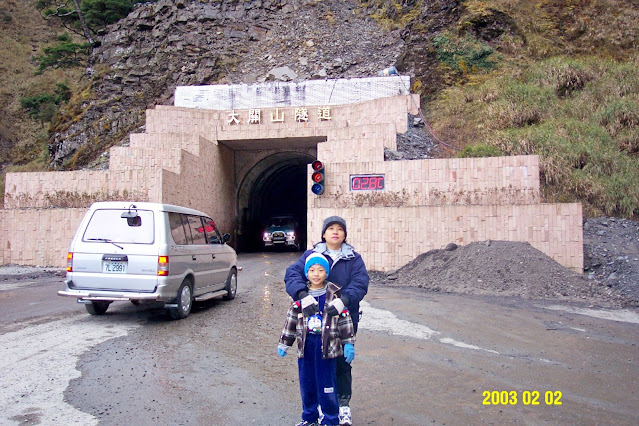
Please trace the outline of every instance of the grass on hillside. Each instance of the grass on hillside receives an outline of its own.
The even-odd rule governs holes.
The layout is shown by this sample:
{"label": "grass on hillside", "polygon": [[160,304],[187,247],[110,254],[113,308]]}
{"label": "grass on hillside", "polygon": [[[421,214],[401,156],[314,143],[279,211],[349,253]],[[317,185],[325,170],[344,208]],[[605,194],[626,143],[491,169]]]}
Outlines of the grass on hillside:
{"label": "grass on hillside", "polygon": [[63,83],[74,91],[84,82],[80,80],[85,68],[49,69],[40,75],[36,75],[37,63],[34,58],[42,53],[43,49],[55,42],[58,35],[66,31],[56,20],[44,20],[32,1],[9,0],[0,3],[0,165],[0,191],[0,208],[3,204],[5,175],[7,172],[28,171],[43,171],[48,169],[50,160],[47,148],[48,136],[48,124],[32,118],[21,106],[20,99],[45,93],[54,93],[58,83]]}
{"label": "grass on hillside", "polygon": [[632,218],[639,218],[639,72],[639,54],[626,61],[603,60],[592,56],[577,58],[558,57],[497,73],[479,83],[447,89],[431,108],[430,119],[441,139],[455,142],[458,146],[481,145],[492,147],[490,152],[506,155],[535,154],[540,156],[541,176],[545,198],[550,202],[582,201],[586,216],[611,215]]}

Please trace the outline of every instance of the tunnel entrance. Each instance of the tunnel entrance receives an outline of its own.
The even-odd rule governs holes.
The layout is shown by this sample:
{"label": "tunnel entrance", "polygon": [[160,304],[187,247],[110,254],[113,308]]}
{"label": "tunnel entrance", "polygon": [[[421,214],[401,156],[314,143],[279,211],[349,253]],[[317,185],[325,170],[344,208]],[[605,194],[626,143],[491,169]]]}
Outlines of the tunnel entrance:
{"label": "tunnel entrance", "polygon": [[[292,216],[297,219],[298,226],[296,232],[296,237],[299,241],[299,246],[303,251],[306,247],[307,211],[307,196],[308,176],[307,165],[316,159],[316,140],[310,149],[309,146],[298,148],[298,151],[289,151],[271,152],[260,159],[245,173],[238,186],[237,201],[237,252],[244,252],[264,251],[263,234],[266,226],[270,219],[276,216]],[[290,246],[287,250],[295,250]]]}

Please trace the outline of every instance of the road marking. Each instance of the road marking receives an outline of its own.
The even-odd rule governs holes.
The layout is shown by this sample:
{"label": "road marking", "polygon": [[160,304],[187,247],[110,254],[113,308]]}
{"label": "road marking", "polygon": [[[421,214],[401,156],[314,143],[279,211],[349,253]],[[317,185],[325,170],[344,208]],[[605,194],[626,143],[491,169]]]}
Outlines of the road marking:
{"label": "road marking", "polygon": [[359,323],[359,327],[375,331],[384,331],[393,334],[427,340],[440,333],[422,325],[399,319],[390,311],[373,308],[371,305],[363,301],[360,304],[365,310]]}
{"label": "road marking", "polygon": [[450,338],[443,338],[439,341],[446,344],[450,344],[454,346],[463,348],[486,351],[492,353],[499,354],[499,352],[492,350],[482,348],[474,345],[466,344],[462,342],[455,341],[454,339]]}
{"label": "road marking", "polygon": [[[374,308],[367,302],[363,301],[359,304],[365,309],[359,323],[359,327],[370,330],[388,332],[392,334],[427,340],[434,336],[442,334],[439,332],[431,329],[426,326],[397,318],[392,312],[385,310]],[[492,353],[499,354],[497,351],[487,349],[457,341],[451,338],[440,338],[439,342],[466,349],[480,350]]]}
{"label": "road marking", "polygon": [[75,367],[80,355],[96,345],[110,339],[127,335],[137,325],[115,323],[105,318],[84,317],[80,319],[75,317],[26,327],[20,330],[0,335],[0,346],[2,350],[3,371],[0,375],[0,406],[2,410],[0,417],[0,423],[7,424],[12,422],[23,423],[23,420],[36,418],[44,423],[93,425],[98,423],[98,419],[73,407],[64,401],[64,393],[72,379],[80,377],[81,373]]}
{"label": "road marking", "polygon": [[552,310],[559,310],[577,314],[589,316],[597,318],[621,322],[625,322],[639,324],[639,316],[637,313],[627,310],[598,310],[586,308],[580,308],[558,305],[552,305],[548,306],[539,306],[539,307]]}

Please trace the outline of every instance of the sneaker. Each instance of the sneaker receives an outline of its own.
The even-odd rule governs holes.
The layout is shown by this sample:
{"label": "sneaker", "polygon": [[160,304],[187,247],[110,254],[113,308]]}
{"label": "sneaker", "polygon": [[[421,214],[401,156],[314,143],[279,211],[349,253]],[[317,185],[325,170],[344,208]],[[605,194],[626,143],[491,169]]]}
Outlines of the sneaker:
{"label": "sneaker", "polygon": [[350,407],[346,406],[340,406],[339,409],[339,424],[342,425],[348,425],[348,426],[352,425],[352,419]]}
{"label": "sneaker", "polygon": [[318,424],[317,422],[313,422],[303,421],[299,423],[294,426],[318,426]]}

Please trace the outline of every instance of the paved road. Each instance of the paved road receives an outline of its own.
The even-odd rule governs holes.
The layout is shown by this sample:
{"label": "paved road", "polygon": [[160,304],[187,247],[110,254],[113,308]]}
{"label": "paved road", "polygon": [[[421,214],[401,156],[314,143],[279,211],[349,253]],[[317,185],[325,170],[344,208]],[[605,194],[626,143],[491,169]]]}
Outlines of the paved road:
{"label": "paved road", "polygon": [[[241,254],[238,297],[231,302],[213,301],[197,307],[187,320],[171,321],[161,307],[150,305],[136,307],[127,303],[114,303],[104,317],[89,316],[81,305],[55,294],[61,286],[62,277],[0,281],[0,349],[5,369],[0,378],[0,424],[70,424],[137,425],[178,424],[272,425],[293,424],[299,419],[300,406],[295,357],[279,358],[274,352],[289,301],[282,286],[284,268],[297,258],[297,253]],[[639,424],[639,411],[636,407],[639,378],[639,314],[627,311],[607,312],[514,299],[469,297],[373,287],[365,300],[356,349],[352,406],[355,424],[401,425],[491,423],[558,424]]]}

